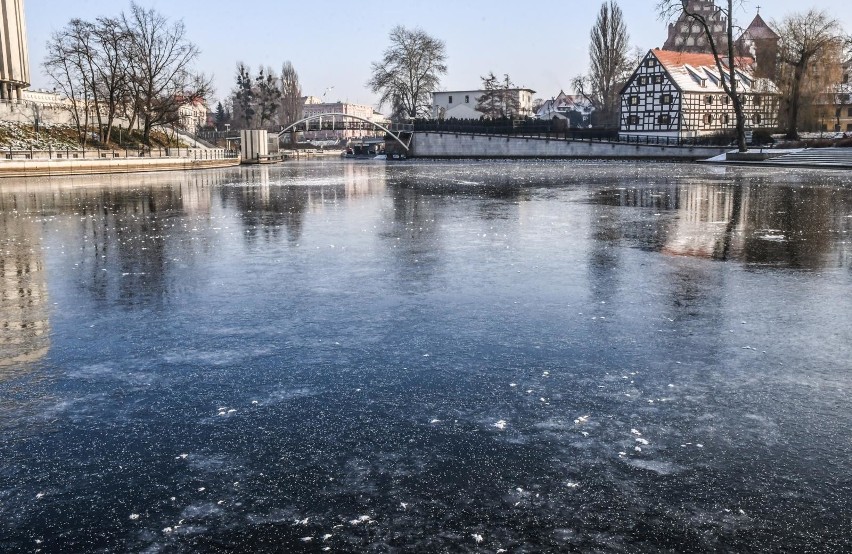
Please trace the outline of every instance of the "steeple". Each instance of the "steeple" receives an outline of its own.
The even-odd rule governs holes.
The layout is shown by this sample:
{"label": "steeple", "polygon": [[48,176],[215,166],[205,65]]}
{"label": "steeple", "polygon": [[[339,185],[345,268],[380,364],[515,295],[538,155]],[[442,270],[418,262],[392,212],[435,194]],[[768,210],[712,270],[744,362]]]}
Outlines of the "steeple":
{"label": "steeple", "polygon": [[758,12],[751,23],[736,42],[737,51],[739,55],[752,57],[755,61],[755,77],[774,79],[776,75],[778,48],[780,37],[775,33]]}

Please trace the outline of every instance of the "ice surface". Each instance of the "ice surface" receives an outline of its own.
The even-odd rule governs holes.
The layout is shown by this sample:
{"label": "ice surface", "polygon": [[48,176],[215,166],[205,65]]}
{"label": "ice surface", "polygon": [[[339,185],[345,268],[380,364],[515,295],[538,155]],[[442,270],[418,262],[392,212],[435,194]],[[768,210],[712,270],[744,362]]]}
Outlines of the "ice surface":
{"label": "ice surface", "polygon": [[326,161],[210,172],[6,183],[0,189],[0,514],[0,550],[27,551],[40,539],[46,552],[156,552],[240,551],[337,552],[574,551],[852,551],[848,455],[842,430],[849,429],[849,344],[852,179],[845,173],[711,169],[690,165],[583,162],[427,162],[361,165]]}

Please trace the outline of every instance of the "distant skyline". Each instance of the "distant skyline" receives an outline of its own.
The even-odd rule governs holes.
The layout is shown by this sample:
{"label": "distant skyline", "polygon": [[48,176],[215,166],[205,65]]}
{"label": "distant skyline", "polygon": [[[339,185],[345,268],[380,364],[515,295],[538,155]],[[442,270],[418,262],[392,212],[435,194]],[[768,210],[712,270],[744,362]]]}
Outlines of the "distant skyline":
{"label": "distant skyline", "polygon": [[[379,60],[388,43],[387,34],[394,25],[418,26],[446,43],[448,72],[440,83],[443,91],[479,88],[481,76],[492,70],[497,75],[509,74],[515,84],[537,90],[536,97],[549,98],[564,90],[569,93],[572,79],[587,70],[589,34],[603,0],[588,2],[544,0],[528,4],[529,10],[519,10],[516,3],[476,1],[462,3],[438,1],[372,2],[368,8],[338,0],[319,3],[260,0],[250,4],[218,1],[189,1],[139,0],[139,5],[153,7],[171,19],[183,19],[190,39],[202,50],[196,68],[214,77],[215,99],[225,99],[233,87],[236,62],[243,61],[256,70],[259,65],[271,66],[279,73],[283,61],[290,60],[298,71],[305,95],[321,96],[332,86],[325,100],[375,105],[377,97],[366,88],[371,62]],[[52,88],[41,67],[49,35],[75,17],[89,19],[103,15],[116,15],[131,3],[112,0],[79,0],[59,3],[54,0],[25,0],[33,88]],[[752,20],[760,4],[762,16],[769,22],[782,19],[785,15],[813,7],[826,10],[840,21],[847,31],[852,31],[852,1],[813,0],[806,5],[794,0],[775,0],[771,3],[745,0],[736,12],[737,23],[744,26]],[[619,2],[627,19],[631,45],[644,50],[662,46],[667,36],[667,23],[656,15],[657,0]]]}

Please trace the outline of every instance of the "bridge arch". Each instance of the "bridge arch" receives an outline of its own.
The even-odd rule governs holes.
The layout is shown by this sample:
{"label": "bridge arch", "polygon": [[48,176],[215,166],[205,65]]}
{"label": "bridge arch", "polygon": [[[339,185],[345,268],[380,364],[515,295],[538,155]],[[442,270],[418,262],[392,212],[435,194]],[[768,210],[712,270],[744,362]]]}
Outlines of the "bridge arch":
{"label": "bridge arch", "polygon": [[362,117],[349,114],[331,112],[311,116],[295,122],[281,130],[278,134],[279,138],[292,129],[301,124],[306,123],[309,121],[321,119],[324,117],[331,117],[336,116],[355,119],[367,123],[391,136],[407,151],[409,150],[409,145],[405,144],[399,137],[386,127]]}

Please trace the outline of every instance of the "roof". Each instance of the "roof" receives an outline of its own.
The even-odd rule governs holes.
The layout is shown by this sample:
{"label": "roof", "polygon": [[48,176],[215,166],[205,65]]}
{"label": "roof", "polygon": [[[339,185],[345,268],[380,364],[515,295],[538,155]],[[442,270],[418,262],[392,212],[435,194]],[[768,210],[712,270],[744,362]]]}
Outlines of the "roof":
{"label": "roof", "polygon": [[768,39],[777,40],[780,38],[767,24],[761,16],[758,13],[752,22],[743,34],[743,36],[753,40],[763,40]]}
{"label": "roof", "polygon": [[[710,54],[701,54],[670,51],[656,49],[651,52],[665,69],[676,86],[683,92],[690,92],[706,94],[724,94],[725,90],[720,76],[715,57]],[[739,77],[738,82],[739,87],[745,92],[777,93],[777,87],[767,79],[756,79],[753,73],[754,59],[747,57],[738,57],[735,61]],[[727,80],[727,62],[723,57],[721,64]]]}

